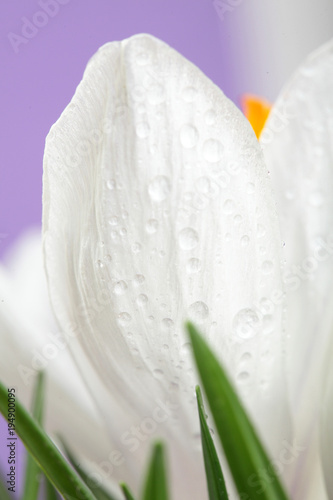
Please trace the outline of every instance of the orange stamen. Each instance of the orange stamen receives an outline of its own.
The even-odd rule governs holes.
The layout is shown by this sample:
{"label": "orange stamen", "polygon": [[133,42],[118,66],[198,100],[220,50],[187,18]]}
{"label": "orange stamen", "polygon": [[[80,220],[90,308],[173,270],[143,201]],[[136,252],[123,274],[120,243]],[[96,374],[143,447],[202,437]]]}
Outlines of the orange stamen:
{"label": "orange stamen", "polygon": [[267,100],[250,94],[244,94],[241,99],[241,106],[244,114],[251,124],[258,139],[259,139],[262,130],[267,119],[272,106]]}

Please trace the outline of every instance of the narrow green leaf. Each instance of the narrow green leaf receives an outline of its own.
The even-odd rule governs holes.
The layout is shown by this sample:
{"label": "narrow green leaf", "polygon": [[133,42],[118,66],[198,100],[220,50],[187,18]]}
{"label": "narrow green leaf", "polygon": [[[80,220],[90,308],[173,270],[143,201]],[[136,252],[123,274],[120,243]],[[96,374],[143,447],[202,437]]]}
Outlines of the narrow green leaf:
{"label": "narrow green leaf", "polygon": [[12,496],[9,495],[6,484],[5,485],[5,481],[1,476],[0,483],[0,496],[1,500],[13,500]]}
{"label": "narrow green leaf", "polygon": [[269,459],[231,384],[224,370],[210,348],[191,323],[186,324],[192,344],[195,360],[215,423],[234,481],[239,493],[245,498],[251,498],[251,500],[288,500],[284,490],[275,472],[273,465]]}
{"label": "narrow green leaf", "polygon": [[55,489],[51,482],[50,482],[46,476],[44,476],[45,480],[46,498],[46,500],[59,500],[59,498]]}
{"label": "narrow green leaf", "polygon": [[[96,500],[94,496],[77,474],[70,466],[54,444],[44,431],[33,419],[16,398],[15,406],[16,420],[16,432],[20,437],[26,448],[31,454],[37,462],[44,473],[50,480],[65,499]],[[0,411],[7,419],[7,400],[8,396],[6,387],[0,382]]]}
{"label": "narrow green leaf", "polygon": [[[27,453],[26,461],[25,480],[23,496],[22,500],[37,500],[42,478],[43,476],[41,471],[38,465],[31,455]],[[38,424],[42,425],[43,418],[45,383],[45,377],[43,372],[38,372],[36,383],[34,390],[32,408],[32,415]]]}
{"label": "narrow green leaf", "polygon": [[125,500],[135,500],[134,497],[130,491],[128,487],[125,483],[121,483],[120,486],[124,494],[125,498]]}
{"label": "narrow green leaf", "polygon": [[209,497],[210,500],[228,500],[228,495],[223,474],[214,443],[209,430],[206,418],[204,405],[200,387],[196,386],[196,392],[200,423],[203,453]]}
{"label": "narrow green leaf", "polygon": [[142,498],[144,500],[168,500],[169,497],[168,490],[166,468],[165,452],[164,447],[162,443],[156,443],[154,446],[151,460],[149,465],[145,483]]}
{"label": "narrow green leaf", "polygon": [[63,438],[58,435],[58,438],[70,463],[85,483],[90,489],[93,493],[96,499],[97,500],[116,500],[114,496],[113,496],[108,492],[101,486],[95,483],[90,476],[80,464],[78,459],[74,455],[67,445]]}

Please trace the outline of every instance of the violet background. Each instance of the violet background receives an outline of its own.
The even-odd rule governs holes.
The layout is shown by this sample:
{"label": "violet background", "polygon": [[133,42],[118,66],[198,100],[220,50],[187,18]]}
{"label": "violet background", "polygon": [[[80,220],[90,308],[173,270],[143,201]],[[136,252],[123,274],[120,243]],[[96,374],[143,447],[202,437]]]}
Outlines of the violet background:
{"label": "violet background", "polygon": [[[11,32],[21,36],[23,24],[22,17],[32,20],[36,12],[42,10],[38,1],[32,0],[6,2],[0,9],[0,54],[2,69],[0,83],[1,137],[0,230],[0,256],[4,253],[26,227],[41,224],[42,162],[45,138],[51,126],[69,102],[82,76],[87,61],[102,44],[110,41],[123,39],[140,32],[148,32],[164,40],[197,65],[233,99],[238,98],[233,86],[236,78],[232,44],[235,34],[232,18],[225,20],[222,33],[219,19],[211,2],[203,0],[170,0],[166,1],[152,0],[107,0],[87,1],[69,0],[67,4],[59,6],[59,10],[53,18],[49,16],[47,24],[39,29],[36,35],[26,43],[18,45],[16,54],[7,35]],[[6,473],[8,468],[6,448],[7,426],[2,419],[0,427],[0,469]],[[20,447],[17,473],[18,499],[21,493],[24,472],[23,453]]]}
{"label": "violet background", "polygon": [[[42,174],[42,162],[45,136],[70,100],[81,78],[87,62],[100,45],[110,41],[123,39],[139,32],[148,32],[164,40],[193,62],[209,77],[238,105],[241,93],[248,91],[261,94],[271,99],[275,98],[285,79],[307,53],[328,38],[327,26],[331,21],[328,9],[329,0],[321,0],[313,7],[308,0],[295,0],[294,6],[299,3],[299,12],[283,0],[270,12],[257,0],[242,0],[221,20],[211,0],[59,0],[58,11],[26,44],[19,45],[16,54],[7,35],[11,32],[21,36],[24,16],[31,21],[46,0],[6,0],[0,7],[0,56],[1,66],[0,89],[0,258],[25,228],[41,224]],[[5,444],[7,433],[5,424],[0,418],[0,470],[7,471]],[[18,472],[20,481],[23,475],[22,452]]]}

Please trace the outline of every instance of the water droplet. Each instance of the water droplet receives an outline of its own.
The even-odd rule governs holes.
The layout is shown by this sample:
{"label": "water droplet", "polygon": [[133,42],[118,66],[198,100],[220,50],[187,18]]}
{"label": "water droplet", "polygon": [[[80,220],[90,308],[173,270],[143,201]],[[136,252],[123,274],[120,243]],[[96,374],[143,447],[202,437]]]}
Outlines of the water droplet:
{"label": "water droplet", "polygon": [[249,362],[252,358],[252,354],[250,352],[247,352],[243,353],[240,359],[240,362]]}
{"label": "water droplet", "polygon": [[235,210],[235,204],[233,200],[229,199],[228,200],[227,199],[223,205],[223,211],[224,213],[229,215],[233,213]]}
{"label": "water droplet", "polygon": [[257,227],[257,235],[258,237],[262,237],[265,236],[266,232],[265,228],[260,224],[258,224]]}
{"label": "water droplet", "polygon": [[191,258],[188,262],[186,268],[187,272],[190,274],[192,274],[200,272],[201,268],[201,263],[199,259],[195,258]]}
{"label": "water droplet", "polygon": [[142,139],[148,137],[150,130],[150,128],[147,122],[139,122],[136,126],[135,128],[137,136]]}
{"label": "water droplet", "polygon": [[113,292],[117,295],[122,295],[126,293],[128,287],[125,281],[124,282],[123,280],[116,283],[113,288]]}
{"label": "water droplet", "polygon": [[140,274],[136,274],[134,277],[134,278],[133,282],[135,286],[139,286],[143,284],[145,282],[145,278],[144,276]]}
{"label": "water droplet", "polygon": [[106,184],[108,189],[110,190],[114,190],[116,188],[116,184],[115,180],[111,179],[109,180],[108,180]]}
{"label": "water droplet", "polygon": [[322,192],[320,191],[315,191],[311,193],[309,197],[309,203],[314,207],[320,207],[323,205],[324,201],[324,196]]}
{"label": "water droplet", "polygon": [[246,247],[249,245],[250,241],[250,240],[249,236],[246,235],[242,236],[242,237],[240,241],[241,241],[241,246]]}
{"label": "water droplet", "polygon": [[105,257],[105,259],[107,262],[111,262],[112,260],[112,256],[109,254],[108,253]]}
{"label": "water droplet", "polygon": [[143,294],[141,294],[137,297],[136,302],[140,307],[141,307],[145,306],[148,302],[148,298],[147,295]]}
{"label": "water droplet", "polygon": [[243,371],[241,372],[237,375],[237,381],[241,382],[245,382],[249,380],[250,376],[249,372]]}
{"label": "water droplet", "polygon": [[295,193],[292,191],[289,190],[284,193],[286,199],[291,201],[292,200],[295,198]]}
{"label": "water droplet", "polygon": [[249,194],[253,194],[255,191],[255,187],[254,183],[249,182],[247,185],[247,193]]}
{"label": "water droplet", "polygon": [[197,323],[201,323],[205,321],[207,318],[209,314],[209,309],[207,305],[204,302],[200,301],[196,301],[189,306],[188,311],[190,318],[193,318]]}
{"label": "water droplet", "polygon": [[112,216],[108,221],[109,225],[114,226],[118,225],[119,221],[119,218],[116,216]]}
{"label": "water droplet", "polygon": [[164,318],[162,321],[162,326],[165,327],[163,328],[168,330],[171,329],[174,325],[174,323],[172,319],[170,318]]}
{"label": "water droplet", "polygon": [[164,373],[163,370],[159,369],[154,369],[153,372],[154,376],[158,378],[161,378],[162,377]]}
{"label": "water droplet", "polygon": [[235,334],[239,337],[243,339],[249,339],[254,337],[258,333],[260,333],[260,329],[261,325],[259,318],[257,314],[253,309],[246,308],[239,311],[235,316],[233,322],[233,329]]}
{"label": "water droplet", "polygon": [[187,149],[193,148],[197,143],[199,135],[197,130],[194,126],[186,124],[181,127],[180,132],[180,140],[183,147]]}
{"label": "water droplet", "polygon": [[272,261],[264,261],[262,265],[262,270],[265,275],[271,274],[274,266]]}
{"label": "water droplet", "polygon": [[192,353],[192,348],[191,343],[187,342],[188,343],[184,343],[181,347],[181,348],[180,352],[182,356],[183,355],[187,356]]}
{"label": "water droplet", "polygon": [[204,142],[203,147],[203,155],[206,160],[211,163],[215,163],[222,159],[223,152],[224,149],[222,143],[218,140],[213,139],[209,139]]}
{"label": "water droplet", "polygon": [[99,269],[103,269],[104,267],[104,263],[100,260],[97,261],[97,266]]}
{"label": "water droplet", "polygon": [[126,235],[127,233],[127,231],[125,227],[122,227],[119,231],[120,236],[122,236],[122,237]]}
{"label": "water droplet", "polygon": [[148,234],[153,234],[157,232],[158,226],[159,224],[157,220],[155,219],[149,219],[146,224],[146,230]]}
{"label": "water droplet", "polygon": [[205,113],[204,118],[207,125],[211,125],[210,126],[215,124],[217,116],[215,110],[211,109]]}
{"label": "water droplet", "polygon": [[136,254],[140,252],[142,248],[141,244],[137,242],[136,242],[132,244],[131,249],[134,254]]}
{"label": "water droplet", "polygon": [[191,250],[195,248],[198,245],[199,239],[198,233],[192,228],[184,228],[179,234],[179,243],[180,247],[184,250]]}
{"label": "water droplet", "polygon": [[127,312],[123,312],[118,315],[118,322],[121,326],[125,326],[131,322],[132,318]]}
{"label": "water droplet", "polygon": [[157,105],[161,103],[165,100],[165,91],[163,86],[159,84],[155,84],[149,87],[148,98],[149,102],[154,105]]}
{"label": "water droplet", "polygon": [[185,88],[184,88],[181,95],[184,101],[189,102],[187,103],[193,102],[196,98],[197,94],[197,90],[193,87],[187,87]]}
{"label": "water droplet", "polygon": [[156,176],[149,184],[148,188],[148,192],[151,198],[155,201],[160,202],[166,199],[169,194],[170,190],[170,183],[169,179],[165,176]]}
{"label": "water droplet", "polygon": [[238,214],[239,215],[234,216],[234,223],[236,224],[240,224],[242,221],[242,216]]}
{"label": "water droplet", "polygon": [[149,62],[149,54],[145,52],[142,52],[137,55],[136,60],[137,64],[143,66],[148,64]]}

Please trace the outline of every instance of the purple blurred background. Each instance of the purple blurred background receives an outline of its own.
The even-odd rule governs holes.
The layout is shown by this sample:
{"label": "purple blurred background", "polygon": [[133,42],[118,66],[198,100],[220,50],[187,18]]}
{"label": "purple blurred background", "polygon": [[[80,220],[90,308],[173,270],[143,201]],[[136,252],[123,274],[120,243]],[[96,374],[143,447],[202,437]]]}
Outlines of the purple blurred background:
{"label": "purple blurred background", "polygon": [[[259,0],[139,0],[22,0],[2,2],[0,9],[0,49],[1,65],[0,94],[1,125],[0,136],[1,143],[0,224],[0,256],[4,255],[10,246],[26,227],[41,224],[42,162],[45,136],[71,98],[82,76],[87,61],[100,46],[108,41],[119,40],[140,32],[148,32],[164,40],[193,62],[203,71],[238,105],[241,93],[251,92],[260,94],[270,99],[275,99],[285,80],[305,56],[333,34],[332,12],[333,6],[330,0],[319,0],[315,3],[308,0],[294,0],[293,5],[283,0],[277,6],[265,5]],[[0,422],[2,469],[7,470],[5,448],[5,426]]]}

